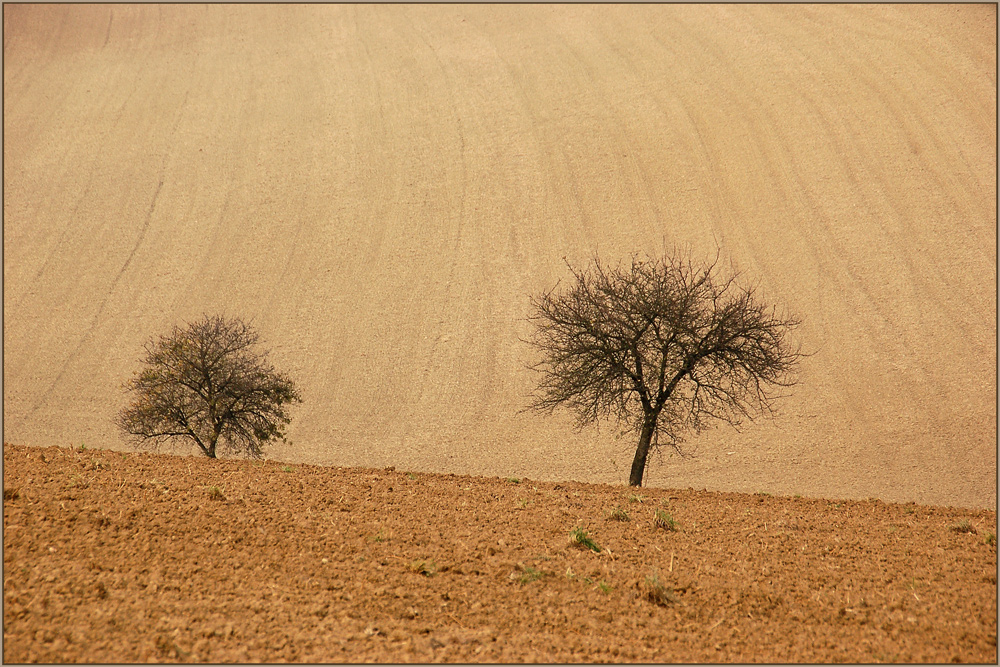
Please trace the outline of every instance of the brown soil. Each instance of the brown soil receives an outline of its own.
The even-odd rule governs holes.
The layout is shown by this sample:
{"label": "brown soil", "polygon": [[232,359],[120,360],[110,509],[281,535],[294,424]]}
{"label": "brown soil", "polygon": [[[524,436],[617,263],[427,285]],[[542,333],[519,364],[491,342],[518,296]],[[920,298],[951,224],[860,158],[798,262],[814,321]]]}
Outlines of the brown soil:
{"label": "brown soil", "polygon": [[[4,662],[275,661],[494,661],[996,662],[996,512],[865,501],[844,501],[493,478],[188,457],[4,445]],[[571,530],[580,527],[602,548],[600,553],[570,543]],[[658,510],[677,522],[674,531],[655,525]],[[619,509],[629,520],[610,518]]]}

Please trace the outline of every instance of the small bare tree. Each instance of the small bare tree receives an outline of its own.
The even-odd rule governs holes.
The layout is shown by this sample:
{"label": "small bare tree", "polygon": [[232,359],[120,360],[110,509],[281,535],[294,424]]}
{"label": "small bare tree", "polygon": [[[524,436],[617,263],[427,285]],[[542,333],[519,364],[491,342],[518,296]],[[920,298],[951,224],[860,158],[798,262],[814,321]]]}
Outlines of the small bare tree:
{"label": "small bare tree", "polygon": [[274,370],[266,360],[267,353],[254,350],[258,340],[258,334],[243,320],[207,316],[183,328],[175,326],[171,333],[147,343],[144,367],[124,386],[137,395],[134,401],[118,415],[117,424],[138,445],[153,448],[170,439],[179,437],[192,440],[207,457],[215,458],[220,448],[260,459],[264,443],[283,437],[283,429],[290,421],[285,406],[302,400],[290,379]]}
{"label": "small bare tree", "polygon": [[663,259],[641,259],[634,255],[630,265],[613,269],[602,265],[597,258],[585,271],[568,266],[576,281],[566,290],[557,292],[557,287],[531,300],[534,335],[528,342],[541,352],[541,360],[531,366],[542,375],[531,409],[550,412],[560,405],[574,410],[580,427],[608,416],[639,435],[628,484],[641,487],[649,451],[664,441],[680,452],[681,434],[685,429],[701,430],[714,418],[738,427],[742,419],[774,414],[775,390],[796,384],[793,372],[802,352],[788,342],[788,334],[800,321],[782,317],[759,301],[755,286],[741,286],[736,273],[721,279],[715,276],[718,260],[699,268],[676,253]]}

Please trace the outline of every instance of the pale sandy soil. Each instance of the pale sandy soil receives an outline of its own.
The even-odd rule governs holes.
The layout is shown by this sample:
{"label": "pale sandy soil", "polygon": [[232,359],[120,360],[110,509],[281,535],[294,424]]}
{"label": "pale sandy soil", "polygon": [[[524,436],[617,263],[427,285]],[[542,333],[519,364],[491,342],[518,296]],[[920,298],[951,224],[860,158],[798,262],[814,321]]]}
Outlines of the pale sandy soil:
{"label": "pale sandy soil", "polygon": [[981,508],[996,505],[996,5],[892,5],[381,6],[369,5],[4,5],[3,440],[21,445],[124,447],[111,423],[145,340],[184,320],[219,311],[254,319],[280,365],[297,378],[305,399],[290,428],[291,446],[270,455],[299,463],[617,483],[625,481],[632,442],[609,429],[574,431],[568,414],[549,418],[520,413],[532,386],[524,337],[528,297],[566,275],[563,257],[577,263],[596,253],[608,261],[677,244],[707,256],[717,245],[772,298],[804,318],[802,380],[775,423],[707,433],[697,440],[698,458],[655,461],[646,479],[654,486],[910,501]]}

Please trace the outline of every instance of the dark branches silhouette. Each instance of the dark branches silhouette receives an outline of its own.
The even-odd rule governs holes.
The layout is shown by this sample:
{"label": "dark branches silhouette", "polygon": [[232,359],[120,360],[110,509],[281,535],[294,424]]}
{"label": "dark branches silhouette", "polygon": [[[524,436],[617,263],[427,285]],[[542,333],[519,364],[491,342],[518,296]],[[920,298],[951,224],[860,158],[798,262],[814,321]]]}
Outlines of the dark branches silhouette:
{"label": "dark branches silhouette", "polygon": [[208,457],[214,458],[220,449],[260,459],[264,443],[283,437],[284,428],[290,421],[286,405],[302,401],[291,380],[283,374],[276,372],[266,359],[266,354],[255,350],[259,335],[243,320],[216,316],[203,318],[183,328],[175,326],[171,333],[147,344],[144,367],[124,386],[136,394],[135,401],[118,415],[117,424],[138,445],[153,448],[172,438],[188,438]]}
{"label": "dark branches silhouette", "polygon": [[566,290],[558,291],[559,286],[531,300],[534,335],[528,341],[542,356],[532,367],[542,375],[530,408],[550,412],[561,405],[575,412],[580,426],[608,417],[639,433],[639,439],[628,483],[640,487],[651,447],[665,442],[679,451],[684,430],[700,431],[713,419],[738,427],[743,419],[774,414],[778,392],[797,383],[793,372],[802,353],[789,342],[789,332],[801,323],[795,318],[782,316],[759,300],[756,285],[744,286],[736,273],[719,279],[716,269],[718,259],[700,268],[675,253],[662,259],[632,257],[631,264],[610,269],[595,258],[586,270],[568,266],[575,280]]}

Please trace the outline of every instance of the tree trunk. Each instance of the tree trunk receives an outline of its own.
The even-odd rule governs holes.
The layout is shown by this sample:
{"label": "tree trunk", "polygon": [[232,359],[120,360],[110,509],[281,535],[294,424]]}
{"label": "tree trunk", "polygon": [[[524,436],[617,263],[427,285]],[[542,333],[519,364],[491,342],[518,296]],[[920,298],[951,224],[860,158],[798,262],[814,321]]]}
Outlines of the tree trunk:
{"label": "tree trunk", "polygon": [[641,486],[645,469],[653,433],[654,433],[657,419],[653,416],[647,414],[640,433],[640,438],[634,458],[631,470],[629,481],[629,486]]}
{"label": "tree trunk", "polygon": [[216,458],[216,446],[221,434],[222,425],[213,419],[214,426],[207,454],[211,458]]}

